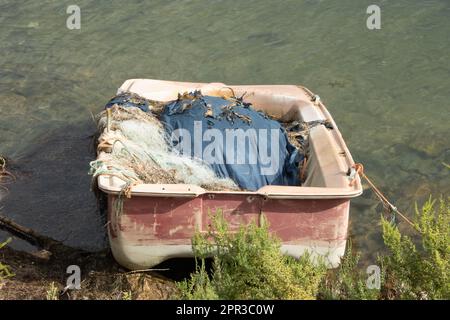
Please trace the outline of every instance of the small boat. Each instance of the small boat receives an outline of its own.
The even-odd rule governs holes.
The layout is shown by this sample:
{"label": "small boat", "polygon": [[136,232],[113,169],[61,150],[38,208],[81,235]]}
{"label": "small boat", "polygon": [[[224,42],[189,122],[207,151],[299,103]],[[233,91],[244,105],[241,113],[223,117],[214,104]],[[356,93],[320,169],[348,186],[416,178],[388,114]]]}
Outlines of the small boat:
{"label": "small boat", "polygon": [[[229,86],[222,83],[194,83],[139,79],[129,79],[119,88],[118,93],[129,92],[154,101],[175,101],[179,93],[197,91],[212,95],[226,88],[231,88],[236,96],[241,96],[255,108],[267,113],[281,122],[297,121],[329,123],[312,127],[309,132],[309,154],[306,166],[306,179],[301,186],[266,185],[255,191],[210,191],[196,185],[182,184],[145,184],[133,185],[128,192],[130,198],[123,198],[123,205],[119,213],[116,204],[125,182],[115,176],[101,175],[97,177],[98,188],[108,195],[108,234],[113,255],[120,264],[129,269],[146,269],[174,257],[192,257],[191,240],[196,230],[204,231],[208,227],[210,219],[209,213],[221,210],[232,230],[249,221],[260,221],[263,214],[270,225],[269,230],[282,241],[281,250],[287,255],[298,257],[307,251],[314,255],[325,257],[330,267],[337,267],[345,251],[348,232],[350,200],[362,194],[361,182],[358,175],[349,175],[354,162],[336,124],[319,97],[304,87],[292,85],[249,85]],[[100,151],[98,158],[103,157]]]}

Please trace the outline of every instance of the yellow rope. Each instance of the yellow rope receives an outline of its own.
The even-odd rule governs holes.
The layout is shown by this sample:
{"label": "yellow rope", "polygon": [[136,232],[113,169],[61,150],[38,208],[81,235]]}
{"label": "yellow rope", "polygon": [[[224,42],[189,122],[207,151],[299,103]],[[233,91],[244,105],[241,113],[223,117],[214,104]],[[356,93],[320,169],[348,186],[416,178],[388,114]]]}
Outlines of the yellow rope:
{"label": "yellow rope", "polygon": [[[365,179],[376,195],[386,208],[387,207],[395,213],[396,213],[402,218],[417,231],[421,233],[420,229],[412,222],[392,204],[374,184],[364,172],[364,168],[361,163],[357,163],[352,166],[361,177]],[[313,92],[305,87],[301,86],[296,86],[302,90],[313,99],[317,96]],[[351,180],[350,185],[351,187],[355,182],[355,178]],[[320,104],[320,99],[314,102]]]}
{"label": "yellow rope", "polygon": [[[371,187],[375,194],[383,204],[386,208],[387,207],[395,213],[399,215],[405,221],[410,225],[412,226],[414,230],[420,232],[416,225],[397,209],[397,207],[392,204],[386,197],[374,184],[371,180],[364,172],[364,168],[362,164],[360,163],[356,163],[356,164],[352,166],[361,177],[364,178],[369,185]],[[352,186],[355,180],[354,178],[350,183]]]}

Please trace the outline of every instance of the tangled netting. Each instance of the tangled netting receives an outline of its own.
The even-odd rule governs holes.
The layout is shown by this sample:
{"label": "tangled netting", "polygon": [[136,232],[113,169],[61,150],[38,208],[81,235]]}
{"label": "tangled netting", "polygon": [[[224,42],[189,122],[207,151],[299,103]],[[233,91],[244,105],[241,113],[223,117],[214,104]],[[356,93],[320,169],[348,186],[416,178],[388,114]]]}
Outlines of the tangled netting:
{"label": "tangled netting", "polygon": [[170,149],[167,135],[161,123],[152,113],[144,112],[140,107],[123,107],[116,104],[108,108],[97,116],[98,129],[101,134],[99,138],[98,150],[101,154],[98,159],[90,163],[91,168],[90,173],[95,178],[100,175],[108,175],[118,177],[128,185],[133,185],[142,183],[153,184],[191,184],[200,186],[208,190],[239,190],[238,186],[231,179],[218,177],[208,165],[199,160],[184,156]]}

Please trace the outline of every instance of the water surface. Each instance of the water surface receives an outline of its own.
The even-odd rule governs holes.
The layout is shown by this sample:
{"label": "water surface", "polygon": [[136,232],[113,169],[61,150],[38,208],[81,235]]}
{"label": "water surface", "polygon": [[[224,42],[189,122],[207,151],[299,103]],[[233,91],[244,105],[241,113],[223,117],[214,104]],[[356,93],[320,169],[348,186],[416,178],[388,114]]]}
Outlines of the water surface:
{"label": "water surface", "polygon": [[[95,198],[89,190],[88,163],[92,158],[91,137],[95,130],[90,114],[98,112],[123,81],[129,78],[144,78],[237,84],[303,84],[320,95],[334,117],[355,159],[365,164],[366,172],[396,205],[404,211],[412,213],[415,201],[422,202],[431,194],[450,193],[449,172],[441,163],[450,163],[449,133],[450,69],[450,2],[443,0],[416,0],[376,1],[381,8],[382,30],[371,31],[366,28],[366,8],[375,1],[356,0],[288,1],[251,0],[167,1],[89,1],[83,0],[55,1],[0,0],[0,153],[10,158],[18,179],[3,202],[2,212],[16,221],[70,245],[96,251],[107,246],[104,234],[104,221],[97,209]],[[364,196],[353,202],[351,213],[351,236],[368,261],[373,260],[381,242],[378,223],[381,208],[370,192],[366,191]],[[66,29],[66,7],[75,3],[81,7],[81,30]]]}

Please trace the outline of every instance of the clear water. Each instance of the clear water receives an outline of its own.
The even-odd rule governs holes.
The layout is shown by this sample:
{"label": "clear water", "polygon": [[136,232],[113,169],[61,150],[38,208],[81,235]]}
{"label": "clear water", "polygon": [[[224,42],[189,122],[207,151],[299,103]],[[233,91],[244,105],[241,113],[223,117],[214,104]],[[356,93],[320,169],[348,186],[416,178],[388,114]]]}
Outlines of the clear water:
{"label": "clear water", "polygon": [[[101,249],[107,245],[104,235],[103,221],[96,207],[95,197],[89,191],[88,163],[92,157],[91,136],[95,130],[90,114],[98,112],[125,79],[139,77],[182,81],[219,82],[234,84],[303,84],[321,96],[338,124],[355,159],[365,164],[366,172],[397,206],[412,214],[415,201],[422,202],[431,194],[450,194],[449,171],[441,163],[450,163],[449,133],[450,107],[450,2],[446,0],[419,0],[375,1],[381,7],[382,29],[374,31],[366,29],[366,9],[374,0],[292,0],[282,1],[256,0],[100,1],[72,0],[68,1],[46,0],[38,1],[0,0],[0,153],[12,159],[12,167],[18,179],[3,202],[2,212],[21,223],[69,244],[92,250]],[[369,190],[352,204],[350,236],[369,261],[373,259],[381,241],[379,227],[380,207]],[[81,7],[81,30],[66,29],[66,7],[75,3]]]}

